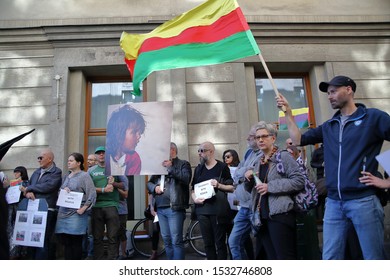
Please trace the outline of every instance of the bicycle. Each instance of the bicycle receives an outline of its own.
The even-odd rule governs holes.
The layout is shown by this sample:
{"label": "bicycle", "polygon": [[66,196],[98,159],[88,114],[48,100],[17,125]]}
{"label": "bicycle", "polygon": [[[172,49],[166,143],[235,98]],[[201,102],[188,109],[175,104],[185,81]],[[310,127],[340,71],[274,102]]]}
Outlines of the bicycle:
{"label": "bicycle", "polygon": [[[150,257],[152,250],[153,220],[147,218],[143,218],[137,222],[133,229],[131,233],[131,241],[134,251],[139,254],[145,257]],[[191,220],[184,235],[183,239],[185,246],[189,244],[194,251],[201,256],[206,256],[204,248],[203,238],[201,234],[200,228],[199,221],[195,220]],[[165,253],[165,249],[163,243],[161,235],[160,234],[157,253],[160,256]]]}

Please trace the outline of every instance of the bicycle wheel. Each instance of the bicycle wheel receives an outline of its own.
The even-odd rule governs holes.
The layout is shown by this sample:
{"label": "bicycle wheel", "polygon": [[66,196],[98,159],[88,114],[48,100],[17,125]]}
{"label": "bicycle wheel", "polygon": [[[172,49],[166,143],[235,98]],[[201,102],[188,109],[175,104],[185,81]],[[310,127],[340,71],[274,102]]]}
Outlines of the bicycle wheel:
{"label": "bicycle wheel", "polygon": [[[134,227],[131,233],[131,240],[134,250],[139,254],[146,257],[150,257],[152,253],[152,248],[153,226],[154,226],[153,221],[148,219],[144,218],[137,223]],[[158,236],[159,238],[157,251],[159,256],[163,254],[165,251],[162,238],[158,230]]]}
{"label": "bicycle wheel", "polygon": [[202,256],[206,256],[202,234],[201,233],[199,221],[194,221],[190,227],[189,234],[189,241],[190,245],[195,252]]}

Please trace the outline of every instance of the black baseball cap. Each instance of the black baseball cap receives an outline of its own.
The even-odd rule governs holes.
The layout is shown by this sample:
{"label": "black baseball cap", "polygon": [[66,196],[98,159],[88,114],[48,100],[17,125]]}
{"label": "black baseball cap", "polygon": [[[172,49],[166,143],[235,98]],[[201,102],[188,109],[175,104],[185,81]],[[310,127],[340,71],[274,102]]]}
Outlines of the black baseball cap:
{"label": "black baseball cap", "polygon": [[327,82],[321,82],[319,85],[319,87],[320,91],[325,92],[327,92],[328,88],[330,85],[335,86],[351,86],[351,87],[354,93],[356,90],[356,83],[350,78],[346,76],[335,76],[331,81]]}

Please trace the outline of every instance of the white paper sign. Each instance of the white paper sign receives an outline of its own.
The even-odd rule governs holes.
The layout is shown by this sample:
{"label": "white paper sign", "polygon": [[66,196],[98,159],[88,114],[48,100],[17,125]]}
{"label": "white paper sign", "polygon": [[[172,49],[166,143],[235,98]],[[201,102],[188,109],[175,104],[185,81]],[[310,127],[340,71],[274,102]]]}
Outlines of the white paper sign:
{"label": "white paper sign", "polygon": [[237,168],[238,167],[231,167],[229,166],[230,173],[232,178],[233,178],[235,172]]}
{"label": "white paper sign", "polygon": [[37,199],[33,200],[29,199],[28,202],[27,207],[27,211],[38,211],[39,207],[39,205],[40,199]]}
{"label": "white paper sign", "polygon": [[47,212],[32,210],[27,211],[17,211],[13,236],[12,242],[16,245],[30,246],[35,247],[43,247],[44,245],[45,232],[47,220]]}
{"label": "white paper sign", "polygon": [[20,188],[19,190],[19,185],[15,185],[17,186],[10,186],[7,191],[6,194],[6,199],[8,204],[16,203],[19,202],[20,197],[21,193]]}
{"label": "white paper sign", "polygon": [[57,205],[60,206],[69,208],[78,209],[80,208],[83,196],[83,193],[77,192],[69,192],[69,194],[66,190],[62,189],[61,188],[57,202]]}
{"label": "white paper sign", "polygon": [[208,199],[215,195],[215,191],[213,186],[211,184],[211,180],[207,180],[207,181],[202,182],[194,185],[194,189],[195,197],[197,198],[201,198]]}
{"label": "white paper sign", "polygon": [[390,175],[390,150],[384,152],[379,155],[376,156],[376,158],[381,165],[387,173],[388,174]]}

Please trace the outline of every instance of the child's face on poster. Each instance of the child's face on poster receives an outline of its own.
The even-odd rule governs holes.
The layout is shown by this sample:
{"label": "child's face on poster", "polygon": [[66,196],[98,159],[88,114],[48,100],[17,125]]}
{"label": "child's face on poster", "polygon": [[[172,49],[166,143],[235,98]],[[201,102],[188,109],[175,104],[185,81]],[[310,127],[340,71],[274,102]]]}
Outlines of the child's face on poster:
{"label": "child's face on poster", "polygon": [[125,139],[123,144],[123,148],[124,152],[132,151],[136,149],[135,148],[141,137],[141,135],[139,131],[132,128],[128,128],[126,131]]}

